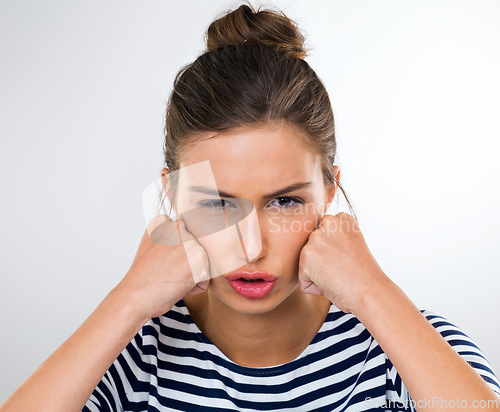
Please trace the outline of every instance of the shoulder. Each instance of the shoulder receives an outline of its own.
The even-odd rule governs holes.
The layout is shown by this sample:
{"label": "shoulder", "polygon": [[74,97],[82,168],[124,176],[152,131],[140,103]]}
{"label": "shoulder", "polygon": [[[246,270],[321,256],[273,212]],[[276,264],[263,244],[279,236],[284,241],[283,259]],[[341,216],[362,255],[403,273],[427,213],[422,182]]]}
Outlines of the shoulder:
{"label": "shoulder", "polygon": [[[343,312],[334,306],[329,314],[325,323],[325,336],[342,336],[342,341],[354,345],[370,336],[371,343],[369,352],[373,354],[382,354],[385,360],[386,390],[387,399],[404,404],[409,402],[410,398],[405,386],[398,372],[392,363],[363,325],[353,314]],[[458,354],[482,377],[492,390],[500,396],[500,383],[488,360],[478,345],[463,329],[443,315],[435,311],[427,309],[418,309],[425,318]]]}

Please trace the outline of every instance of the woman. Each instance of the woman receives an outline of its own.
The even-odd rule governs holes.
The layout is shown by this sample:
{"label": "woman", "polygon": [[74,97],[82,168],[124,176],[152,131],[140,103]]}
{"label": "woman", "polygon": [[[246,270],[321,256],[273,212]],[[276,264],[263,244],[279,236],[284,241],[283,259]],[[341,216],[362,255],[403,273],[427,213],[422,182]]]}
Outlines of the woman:
{"label": "woman", "polygon": [[[369,250],[354,217],[343,212],[335,216],[324,214],[340,186],[340,169],[334,165],[336,150],[333,114],[327,92],[312,68],[304,61],[303,39],[295,24],[283,14],[242,6],[213,22],[207,32],[207,51],[178,74],[166,113],[165,168],[160,176],[171,201],[186,219],[156,221],[147,227],[130,270],[83,324],[1,406],[0,411],[218,410],[356,411],[375,410],[434,410],[455,407],[500,410],[500,385],[490,366],[476,345],[455,326],[442,317],[425,310],[419,311],[378,265]],[[202,217],[233,213],[245,198],[254,209],[238,223],[242,252],[232,253],[233,243],[217,231],[204,238],[187,220],[188,212],[197,206]],[[192,187],[181,173],[176,181],[172,172],[207,164],[219,191],[215,194],[201,186]],[[173,223],[179,242],[166,241]]]}

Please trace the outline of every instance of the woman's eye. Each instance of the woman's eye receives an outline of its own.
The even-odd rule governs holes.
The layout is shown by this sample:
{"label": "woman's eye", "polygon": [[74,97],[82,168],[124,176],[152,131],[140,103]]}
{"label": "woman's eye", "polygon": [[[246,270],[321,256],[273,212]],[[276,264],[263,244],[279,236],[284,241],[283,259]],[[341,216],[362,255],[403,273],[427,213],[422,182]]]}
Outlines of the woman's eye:
{"label": "woman's eye", "polygon": [[277,201],[276,202],[280,208],[287,208],[295,206],[303,203],[301,199],[297,198],[289,197],[279,197],[275,199],[274,198],[273,202]]}
{"label": "woman's eye", "polygon": [[231,203],[224,199],[219,199],[221,200],[217,200],[201,202],[200,201],[199,205],[205,207],[212,209],[221,209],[225,208],[232,207]]}

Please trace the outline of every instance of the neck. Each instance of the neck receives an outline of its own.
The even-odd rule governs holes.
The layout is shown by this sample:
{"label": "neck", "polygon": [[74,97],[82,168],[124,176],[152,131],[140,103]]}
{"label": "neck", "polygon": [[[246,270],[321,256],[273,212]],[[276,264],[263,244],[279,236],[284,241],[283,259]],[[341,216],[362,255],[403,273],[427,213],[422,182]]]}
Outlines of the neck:
{"label": "neck", "polygon": [[211,293],[210,288],[206,293],[196,296],[197,303],[192,296],[183,298],[193,319],[201,331],[230,359],[243,366],[252,367],[260,367],[271,366],[289,362],[296,358],[310,343],[322,325],[329,310],[331,302],[325,296],[304,294],[298,287],[284,301],[271,311],[260,314],[247,314],[235,311]]}

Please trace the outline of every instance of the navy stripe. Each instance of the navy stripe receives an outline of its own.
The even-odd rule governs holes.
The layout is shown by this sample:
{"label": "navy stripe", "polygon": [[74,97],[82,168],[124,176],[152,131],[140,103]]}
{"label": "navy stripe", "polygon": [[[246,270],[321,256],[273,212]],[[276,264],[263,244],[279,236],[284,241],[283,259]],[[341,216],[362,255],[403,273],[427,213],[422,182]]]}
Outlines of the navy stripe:
{"label": "navy stripe", "polygon": [[479,351],[479,350],[478,346],[473,343],[472,342],[458,339],[451,339],[447,341],[451,346],[468,346],[473,347]]}
{"label": "navy stripe", "polygon": [[459,351],[458,353],[463,357],[476,356],[480,357],[482,359],[487,362],[487,361],[483,354],[479,353],[480,352],[464,351]]}

